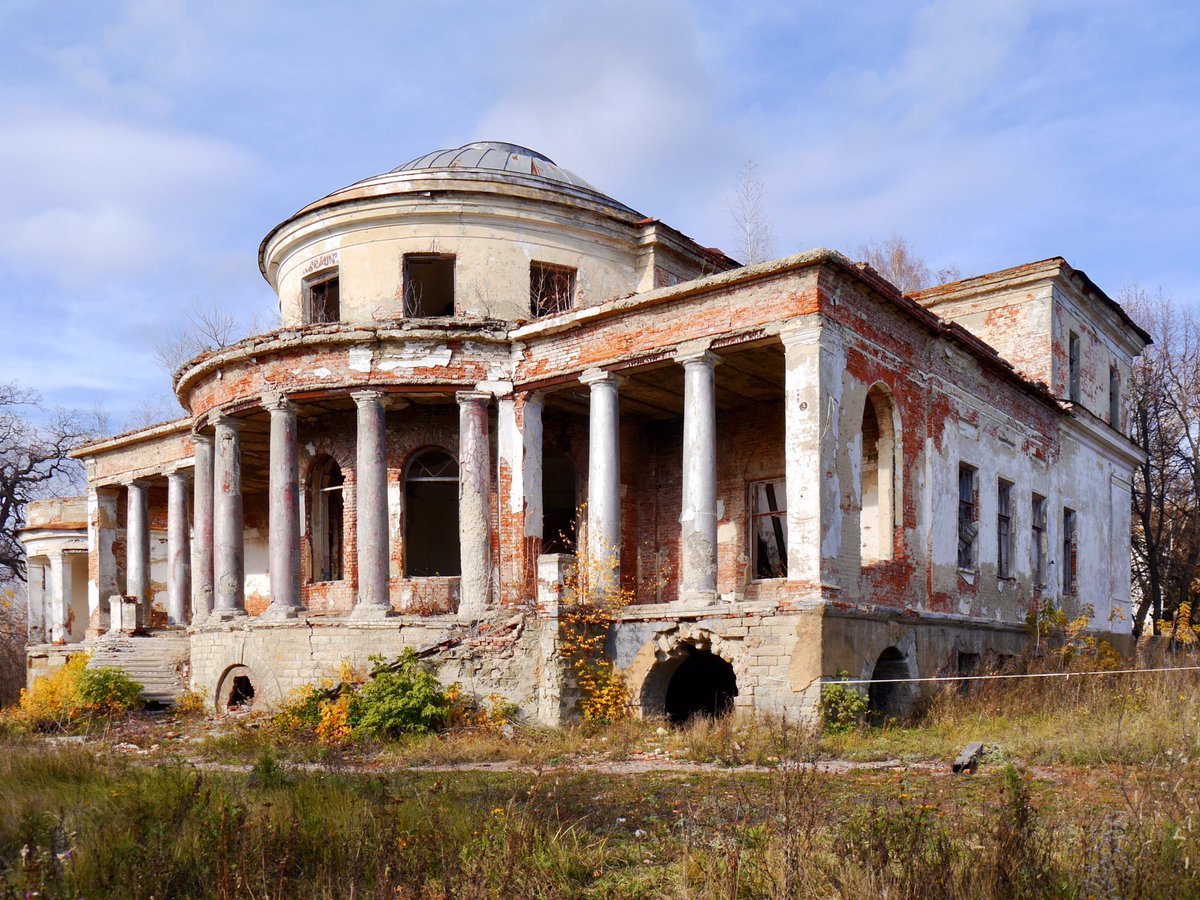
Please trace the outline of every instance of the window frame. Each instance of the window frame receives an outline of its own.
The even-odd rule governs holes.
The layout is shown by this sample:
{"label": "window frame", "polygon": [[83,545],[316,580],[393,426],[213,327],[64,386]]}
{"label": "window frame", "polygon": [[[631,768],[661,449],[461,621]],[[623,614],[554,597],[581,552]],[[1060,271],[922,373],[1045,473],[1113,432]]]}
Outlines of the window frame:
{"label": "window frame", "polygon": [[1048,503],[1046,497],[1033,491],[1031,498],[1031,529],[1033,582],[1035,587],[1042,588],[1046,587],[1047,567],[1047,535],[1048,521],[1047,517]]}
{"label": "window frame", "polygon": [[[958,506],[957,524],[958,548],[957,552],[958,570],[966,572],[978,572],[979,525],[978,468],[961,461],[958,468],[958,480],[957,484]],[[969,479],[968,484],[970,499],[964,499],[964,477]],[[971,535],[964,548],[964,535],[970,529]]]}
{"label": "window frame", "polygon": [[1082,350],[1080,337],[1073,329],[1069,332],[1068,345],[1068,395],[1071,402],[1076,404],[1081,403],[1081,380]]}
{"label": "window frame", "polygon": [[[308,530],[310,563],[309,583],[320,584],[346,581],[345,531],[346,523],[345,494],[345,474],[337,460],[325,453],[311,466],[308,487],[305,493],[310,497],[304,520]],[[335,531],[331,526],[331,501],[334,494],[338,495],[338,519],[341,528]],[[330,484],[334,472],[339,480]]]}
{"label": "window frame", "polygon": [[1077,538],[1078,520],[1077,510],[1064,506],[1062,524],[1062,548],[1063,556],[1062,591],[1065,596],[1074,596],[1078,589],[1077,571],[1078,567],[1078,542]]}
{"label": "window frame", "polygon": [[1109,371],[1109,423],[1112,428],[1119,431],[1121,427],[1121,383],[1119,367],[1110,364]]}
{"label": "window frame", "polygon": [[997,579],[1010,580],[1015,579],[1014,560],[1014,537],[1012,499],[1014,483],[1004,478],[998,478],[997,483]]}
{"label": "window frame", "polygon": [[[453,317],[458,314],[457,293],[457,255],[452,253],[443,253],[434,251],[422,252],[403,253],[401,260],[402,311],[405,319],[421,319]],[[412,281],[410,274],[410,264],[415,261],[419,263],[433,261],[450,262],[450,294],[452,309],[451,314],[424,314],[410,297]]]}
{"label": "window frame", "polygon": [[[782,477],[759,479],[747,483],[749,524],[748,529],[751,582],[760,582],[788,578],[788,542],[786,477]],[[764,519],[772,520],[772,533],[780,553],[781,571],[771,575],[759,575],[760,554],[758,536],[758,523]],[[778,488],[774,493],[775,502],[781,508],[762,512],[757,511],[757,489],[761,486]]]}
{"label": "window frame", "polygon": [[[532,318],[539,319],[561,314],[575,308],[578,288],[578,268],[536,260],[531,260],[529,272],[530,279],[530,297],[529,310]],[[565,277],[570,280],[564,303],[561,298],[547,302],[540,289],[544,289],[547,281],[557,277]]]}
{"label": "window frame", "polygon": [[[342,321],[340,306],[340,268],[335,266],[306,276],[302,281],[302,315],[304,324],[335,324]],[[329,319],[325,313],[318,319],[315,314],[314,301],[314,289],[326,287],[332,283],[337,285],[337,307],[335,317]]]}

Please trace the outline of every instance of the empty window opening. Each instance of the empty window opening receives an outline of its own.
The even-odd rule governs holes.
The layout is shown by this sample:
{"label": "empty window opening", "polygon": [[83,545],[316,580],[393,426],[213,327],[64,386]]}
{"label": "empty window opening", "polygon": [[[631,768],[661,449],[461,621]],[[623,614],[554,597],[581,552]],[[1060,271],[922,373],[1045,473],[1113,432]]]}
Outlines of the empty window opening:
{"label": "empty window opening", "polygon": [[244,674],[233,677],[227,708],[232,709],[251,704],[255,695],[255,690],[250,678]]}
{"label": "empty window opening", "polygon": [[455,273],[455,256],[442,254],[409,254],[404,257],[404,315],[409,318],[454,316],[455,312],[454,279]]}
{"label": "empty window opening", "polygon": [[894,468],[895,444],[891,402],[884,388],[876,387],[869,392],[864,408],[861,429],[862,453],[860,471],[860,543],[861,561],[865,564],[892,558],[894,527]]}
{"label": "empty window opening", "polygon": [[672,723],[682,724],[697,714],[713,718],[727,714],[732,710],[735,697],[738,693],[735,674],[730,663],[709,651],[693,648],[678,666],[667,685],[664,713]]}
{"label": "empty window opening", "polygon": [[1012,560],[1013,540],[1011,509],[1011,496],[1013,484],[1000,478],[998,482],[997,497],[997,577],[1004,579],[1013,578]]}
{"label": "empty window opening", "polygon": [[752,563],[755,579],[784,578],[787,574],[787,538],[786,485],[783,479],[751,483],[751,521]]}
{"label": "empty window opening", "polygon": [[570,310],[574,304],[576,285],[576,269],[542,263],[534,262],[530,266],[530,291],[531,313],[534,318],[555,315]]}
{"label": "empty window opening", "polygon": [[1075,510],[1064,508],[1063,515],[1063,566],[1062,589],[1065,594],[1071,594],[1075,592],[1077,583],[1077,518]]}
{"label": "empty window opening", "polygon": [[1081,351],[1079,335],[1070,331],[1069,338],[1069,397],[1072,402],[1079,403],[1081,399]]}
{"label": "empty window opening", "polygon": [[1112,428],[1120,430],[1121,426],[1121,406],[1120,373],[1116,366],[1110,366],[1109,373],[1109,420]]}
{"label": "empty window opening", "polygon": [[[907,662],[903,654],[894,646],[884,650],[879,657],[873,671],[868,691],[869,711],[880,718],[900,718],[907,712],[912,692],[912,684],[902,681],[888,681],[892,679],[909,679],[910,675]],[[877,683],[881,678],[883,683]]]}
{"label": "empty window opening", "polygon": [[1031,538],[1032,542],[1032,564],[1035,586],[1040,587],[1044,586],[1046,582],[1047,540],[1047,507],[1045,497],[1035,493],[1032,496],[1031,512],[1032,516]]}
{"label": "empty window opening", "polygon": [[410,461],[405,474],[405,537],[404,554],[406,575],[415,577],[456,576],[460,574],[458,499],[459,485],[459,469],[457,461],[443,449],[431,448],[420,452]]}
{"label": "empty window opening", "polygon": [[340,289],[338,272],[334,270],[311,277],[304,281],[304,321],[311,324],[332,323],[338,322],[340,318]]}
{"label": "empty window opening", "polygon": [[966,464],[960,464],[958,483],[958,568],[970,571],[976,567],[978,535],[979,531],[977,514],[976,469]]}
{"label": "empty window opening", "polygon": [[342,580],[344,576],[343,530],[344,526],[343,474],[336,461],[325,455],[318,459],[311,470],[309,496],[309,527],[311,554],[311,580],[321,582]]}
{"label": "empty window opening", "polygon": [[576,545],[577,497],[577,473],[573,463],[567,456],[546,454],[543,459],[542,484],[543,506],[543,553],[574,554]]}

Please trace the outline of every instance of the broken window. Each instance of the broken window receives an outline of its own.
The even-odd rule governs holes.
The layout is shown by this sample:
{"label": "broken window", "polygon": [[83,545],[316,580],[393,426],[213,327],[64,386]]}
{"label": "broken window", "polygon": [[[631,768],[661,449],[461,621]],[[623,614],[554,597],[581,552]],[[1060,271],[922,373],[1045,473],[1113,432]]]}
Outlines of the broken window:
{"label": "broken window", "polygon": [[1047,529],[1046,512],[1046,500],[1041,495],[1034,493],[1032,499],[1032,558],[1034,581],[1035,586],[1041,587],[1045,585],[1046,573],[1047,545],[1046,540]]}
{"label": "broken window", "polygon": [[334,270],[313,276],[303,282],[304,323],[311,324],[334,323],[340,320],[340,291],[338,271]]}
{"label": "broken window", "polygon": [[445,254],[409,254],[404,256],[404,315],[409,318],[454,316],[455,312],[454,279],[455,269],[455,256]]}
{"label": "broken window", "polygon": [[878,385],[869,392],[864,408],[861,430],[862,454],[860,470],[861,498],[860,527],[860,542],[861,560],[864,564],[892,558],[894,528],[893,475],[895,448],[891,401],[884,389]]}
{"label": "broken window", "polygon": [[1071,594],[1075,592],[1077,571],[1077,541],[1076,537],[1077,519],[1076,512],[1069,508],[1063,508],[1063,568],[1062,585],[1064,594]]}
{"label": "broken window", "polygon": [[344,576],[343,531],[343,474],[336,461],[325,455],[314,463],[310,479],[309,502],[309,526],[311,554],[311,579],[316,582],[341,580]]}
{"label": "broken window", "polygon": [[577,483],[576,469],[572,461],[564,455],[545,454],[543,460],[542,483],[543,511],[543,536],[542,553],[575,553],[576,539]]}
{"label": "broken window", "polygon": [[782,578],[787,576],[787,528],[785,480],[779,479],[751,484],[752,511],[751,522],[753,572],[756,579]]}
{"label": "broken window", "polygon": [[998,482],[997,499],[997,577],[1004,579],[1013,578],[1012,563],[1012,548],[1013,538],[1011,514],[1011,500],[1012,484],[1000,478]]}
{"label": "broken window", "polygon": [[1120,384],[1120,374],[1116,366],[1110,366],[1109,375],[1109,418],[1111,427],[1119,431],[1121,427],[1120,416],[1121,407]]}
{"label": "broken window", "polygon": [[404,549],[405,571],[408,576],[424,577],[435,576],[456,576],[460,574],[458,499],[459,489],[459,466],[454,457],[441,448],[429,448],[416,454],[409,463],[405,475],[405,540]]}
{"label": "broken window", "polygon": [[966,464],[960,464],[958,483],[959,502],[958,507],[958,568],[963,569],[974,569],[976,565],[978,535],[976,481],[976,469]]}
{"label": "broken window", "polygon": [[576,269],[534,262],[530,266],[530,287],[531,313],[534,318],[554,315],[567,311],[573,307],[576,287]]}
{"label": "broken window", "polygon": [[1078,335],[1074,332],[1070,332],[1069,339],[1069,398],[1074,403],[1079,403],[1081,398],[1080,373],[1081,357],[1080,340]]}

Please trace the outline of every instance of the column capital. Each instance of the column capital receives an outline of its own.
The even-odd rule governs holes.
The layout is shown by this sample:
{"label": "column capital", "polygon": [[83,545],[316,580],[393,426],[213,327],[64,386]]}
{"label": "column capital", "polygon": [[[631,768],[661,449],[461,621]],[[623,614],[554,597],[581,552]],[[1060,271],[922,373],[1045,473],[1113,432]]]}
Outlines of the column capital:
{"label": "column capital", "polygon": [[194,470],[194,465],[190,465],[181,463],[177,463],[168,467],[164,470],[164,475],[169,479],[187,479],[190,470]]}
{"label": "column capital", "polygon": [[214,440],[214,436],[211,432],[200,429],[211,427],[211,423],[207,422],[207,416],[201,420],[193,423],[191,438],[194,444],[198,443],[210,445],[211,446]]}
{"label": "column capital", "polygon": [[584,371],[579,377],[580,382],[590,387],[596,385],[602,385],[606,384],[618,387],[625,379],[621,376],[609,371],[598,368],[593,368]]}
{"label": "column capital", "polygon": [[779,334],[782,343],[787,347],[816,343],[820,339],[824,324],[819,317],[813,316],[786,321],[782,325]]}
{"label": "column capital", "polygon": [[363,389],[365,390],[354,391],[350,393],[350,397],[354,400],[357,406],[361,408],[376,403],[381,403],[384,397],[384,392],[372,389]]}
{"label": "column capital", "polygon": [[123,487],[128,488],[134,487],[142,489],[148,488],[150,479],[144,476],[136,476],[134,477],[128,477],[120,479],[119,482]]}
{"label": "column capital", "polygon": [[267,393],[262,395],[261,402],[263,407],[272,413],[281,412],[287,413],[294,412],[295,406],[293,402],[285,395],[281,393]]}
{"label": "column capital", "polygon": [[489,404],[493,397],[492,393],[481,391],[459,391],[454,395],[459,405],[484,404]]}
{"label": "column capital", "polygon": [[214,428],[221,427],[240,431],[243,424],[243,420],[220,412],[210,413],[210,422]]}
{"label": "column capital", "polygon": [[675,361],[685,367],[698,364],[711,369],[723,361],[721,356],[706,347],[697,347],[689,348],[681,347],[674,355]]}

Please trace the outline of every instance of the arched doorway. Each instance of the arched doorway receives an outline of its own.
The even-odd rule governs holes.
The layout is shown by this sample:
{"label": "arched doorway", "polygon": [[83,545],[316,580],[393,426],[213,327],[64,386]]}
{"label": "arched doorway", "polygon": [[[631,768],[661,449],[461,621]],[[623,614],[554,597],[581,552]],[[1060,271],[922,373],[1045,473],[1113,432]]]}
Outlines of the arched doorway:
{"label": "arched doorway", "polygon": [[896,494],[895,465],[896,446],[893,405],[886,387],[877,384],[870,389],[865,403],[861,428],[862,451],[860,473],[860,541],[861,559],[864,564],[892,558],[895,522]]}
{"label": "arched doorway", "polygon": [[[871,676],[872,680],[868,692],[870,712],[880,718],[899,718],[908,712],[913,690],[911,683],[885,681],[889,679],[907,679],[911,677],[908,663],[903,653],[897,647],[892,646],[885,649],[878,658]],[[873,683],[878,679],[883,679],[885,683]]]}
{"label": "arched doorway", "polygon": [[732,710],[734,699],[738,693],[735,673],[730,663],[707,650],[690,648],[671,676],[666,689],[664,713],[672,723],[682,724],[698,714],[713,718],[724,715]]}
{"label": "arched doorway", "polygon": [[217,710],[221,712],[237,709],[249,709],[253,704],[256,693],[255,674],[250,668],[244,665],[235,665],[227,669],[220,680],[215,698]]}
{"label": "arched doorway", "polygon": [[315,461],[310,471],[309,482],[309,527],[311,558],[311,581],[318,582],[342,580],[344,571],[343,530],[344,524],[343,489],[344,479],[340,466],[332,457],[322,456]]}

